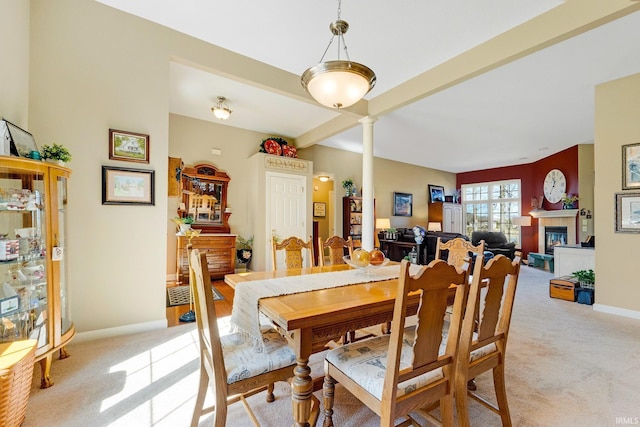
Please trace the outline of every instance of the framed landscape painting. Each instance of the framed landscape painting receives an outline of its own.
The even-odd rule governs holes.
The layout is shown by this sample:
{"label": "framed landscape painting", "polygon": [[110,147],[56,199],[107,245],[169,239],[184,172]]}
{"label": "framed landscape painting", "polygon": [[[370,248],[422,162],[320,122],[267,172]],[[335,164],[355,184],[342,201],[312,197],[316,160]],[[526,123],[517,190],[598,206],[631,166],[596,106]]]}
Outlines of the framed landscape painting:
{"label": "framed landscape painting", "polygon": [[622,166],[623,170],[623,183],[622,188],[623,190],[636,189],[640,189],[640,143],[631,144],[622,146],[623,156]]}
{"label": "framed landscape painting", "polygon": [[109,129],[109,159],[142,163],[149,163],[149,135],[117,130],[113,129]]}
{"label": "framed landscape painting", "polygon": [[394,192],[393,216],[412,216],[412,194],[408,193],[404,193]]}
{"label": "framed landscape painting", "polygon": [[640,233],[640,193],[616,193],[616,211],[615,232],[628,233]]}
{"label": "framed landscape painting", "polygon": [[102,166],[102,204],[123,205],[154,205],[154,170],[137,169]]}
{"label": "framed landscape painting", "polygon": [[434,185],[429,184],[428,187],[429,195],[429,199],[431,203],[438,202],[444,202],[445,200],[444,187],[440,186]]}

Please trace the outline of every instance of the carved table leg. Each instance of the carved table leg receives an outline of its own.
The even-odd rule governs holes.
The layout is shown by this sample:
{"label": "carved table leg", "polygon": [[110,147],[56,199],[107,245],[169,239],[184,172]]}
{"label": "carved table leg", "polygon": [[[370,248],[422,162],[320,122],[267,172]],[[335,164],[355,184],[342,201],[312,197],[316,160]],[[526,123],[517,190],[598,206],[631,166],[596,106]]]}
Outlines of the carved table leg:
{"label": "carved table leg", "polygon": [[50,376],[50,371],[52,360],[52,355],[50,352],[48,355],[39,361],[41,370],[41,389],[45,389],[50,387],[54,384]]}
{"label": "carved table leg", "polygon": [[294,426],[299,427],[309,427],[310,425],[308,421],[311,414],[313,383],[310,375],[311,371],[308,365],[308,362],[311,351],[311,343],[312,337],[311,330],[298,330],[293,333],[293,342],[297,360],[297,364],[294,370],[294,377],[291,383],[292,391],[292,401],[294,421]]}

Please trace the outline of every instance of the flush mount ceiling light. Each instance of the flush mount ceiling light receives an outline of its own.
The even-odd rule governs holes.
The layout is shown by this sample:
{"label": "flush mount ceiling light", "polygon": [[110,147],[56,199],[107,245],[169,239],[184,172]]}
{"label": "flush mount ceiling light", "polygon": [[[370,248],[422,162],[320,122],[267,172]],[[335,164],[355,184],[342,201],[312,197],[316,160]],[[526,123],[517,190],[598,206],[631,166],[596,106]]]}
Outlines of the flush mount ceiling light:
{"label": "flush mount ceiling light", "polygon": [[215,117],[221,120],[225,120],[229,118],[232,112],[226,103],[226,98],[222,96],[217,96],[218,102],[214,107],[210,108]]}
{"label": "flush mount ceiling light", "polygon": [[[318,64],[306,70],[301,77],[301,82],[306,91],[319,103],[331,108],[343,108],[351,106],[360,100],[375,86],[376,80],[375,73],[365,65],[350,61],[344,36],[349,27],[347,22],[340,19],[341,7],[341,0],[338,1],[338,19],[329,25],[333,35]],[[336,36],[338,36],[338,59],[324,62],[323,59]],[[344,46],[346,60],[340,60],[340,43]]]}
{"label": "flush mount ceiling light", "polygon": [[329,181],[330,177],[325,175],[320,175],[322,176],[318,176],[318,178],[321,182],[325,182]]}

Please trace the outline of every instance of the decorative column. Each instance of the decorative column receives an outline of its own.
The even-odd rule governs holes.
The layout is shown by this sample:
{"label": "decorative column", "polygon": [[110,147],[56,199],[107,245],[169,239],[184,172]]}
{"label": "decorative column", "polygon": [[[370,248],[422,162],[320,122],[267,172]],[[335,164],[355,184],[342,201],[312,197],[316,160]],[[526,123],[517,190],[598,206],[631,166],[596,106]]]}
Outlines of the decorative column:
{"label": "decorative column", "polygon": [[362,248],[370,252],[374,247],[374,234],[375,230],[374,217],[374,198],[373,169],[373,125],[377,118],[370,116],[366,116],[358,121],[363,124],[363,176],[362,180],[363,184],[362,199]]}

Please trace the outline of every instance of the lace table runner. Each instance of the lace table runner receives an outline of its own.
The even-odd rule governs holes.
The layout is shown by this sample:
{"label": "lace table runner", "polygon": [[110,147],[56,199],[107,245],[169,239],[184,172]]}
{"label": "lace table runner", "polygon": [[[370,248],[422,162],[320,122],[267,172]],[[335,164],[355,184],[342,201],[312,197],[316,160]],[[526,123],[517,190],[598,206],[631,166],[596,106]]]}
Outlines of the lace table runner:
{"label": "lace table runner", "polygon": [[[366,275],[360,270],[351,270],[291,276],[245,282],[236,284],[231,319],[232,327],[236,330],[247,334],[259,343],[262,343],[259,318],[259,299],[310,291],[344,286],[361,283],[365,283],[395,279],[399,278],[400,265],[394,265],[370,269]],[[410,275],[416,274],[420,266],[416,265],[410,265]]]}

